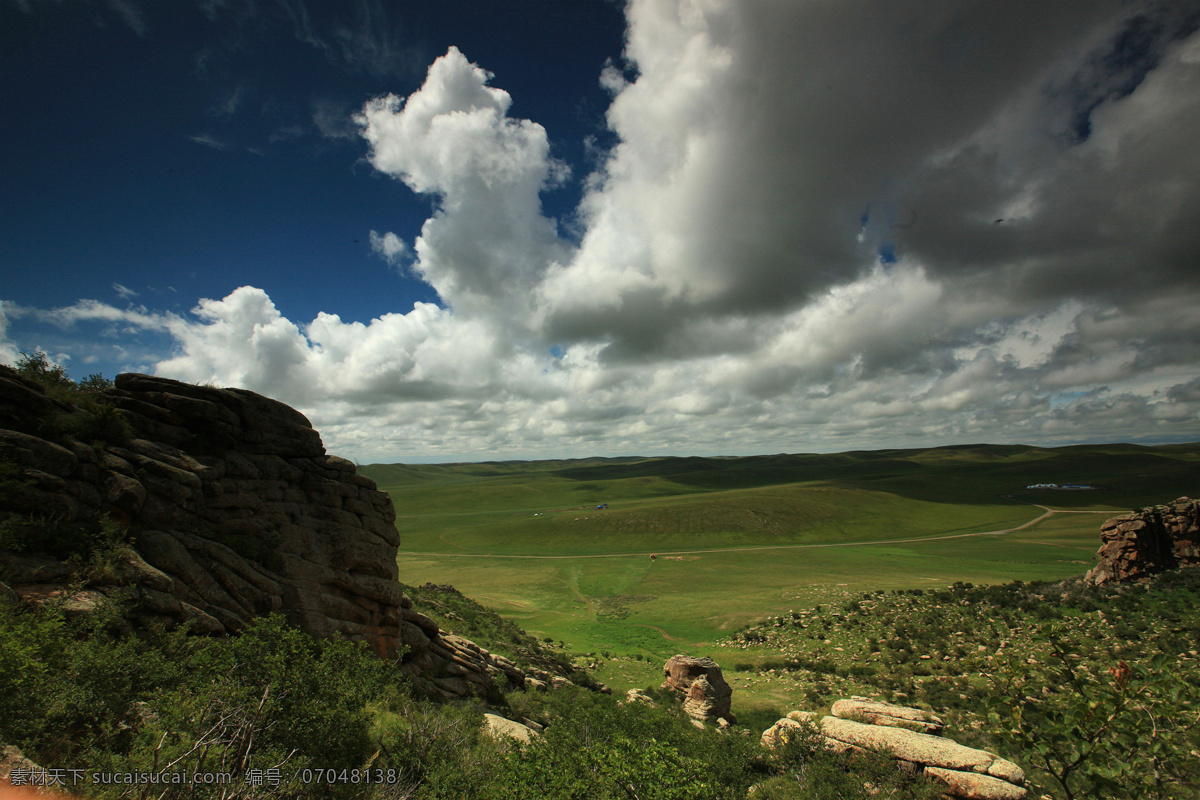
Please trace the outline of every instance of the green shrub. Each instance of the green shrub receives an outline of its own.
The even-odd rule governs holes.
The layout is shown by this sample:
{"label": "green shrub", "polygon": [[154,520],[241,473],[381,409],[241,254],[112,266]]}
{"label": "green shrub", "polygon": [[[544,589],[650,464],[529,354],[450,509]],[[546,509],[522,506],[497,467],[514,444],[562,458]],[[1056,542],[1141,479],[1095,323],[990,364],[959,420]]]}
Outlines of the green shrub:
{"label": "green shrub", "polygon": [[89,521],[69,521],[60,515],[18,515],[14,514],[0,521],[0,549],[15,552],[35,551],[45,553],[69,564],[80,581],[101,581],[111,578],[117,559],[127,550],[129,534],[107,515]]}
{"label": "green shrub", "polygon": [[126,442],[131,434],[128,422],[118,409],[104,398],[103,391],[113,386],[112,382],[98,374],[90,375],[78,384],[72,381],[61,365],[51,364],[46,353],[22,353],[14,368],[17,373],[41,385],[49,397],[70,404],[71,410],[53,412],[39,421],[39,432],[46,437],[58,439],[72,437],[82,441],[118,444]]}
{"label": "green shrub", "polygon": [[65,368],[60,365],[52,364],[45,352],[39,351],[32,353],[22,352],[13,369],[20,375],[41,385],[52,398],[65,400],[73,396],[77,387],[67,374]]}
{"label": "green shrub", "polygon": [[111,639],[104,629],[106,618],[92,614],[68,623],[61,608],[51,602],[33,609],[0,602],[0,739],[18,745],[41,763],[71,763],[82,753],[92,750],[121,750],[129,745],[129,722],[134,703],[178,682],[183,675],[177,657],[186,644],[181,636],[149,632],[146,639],[131,637]]}
{"label": "green shrub", "polygon": [[78,389],[84,393],[98,393],[114,387],[113,381],[96,372],[78,382]]}
{"label": "green shrub", "polygon": [[1200,745],[1200,688],[1171,668],[1169,656],[1159,653],[1142,663],[1119,661],[1099,676],[1077,669],[1072,645],[1054,627],[1043,631],[1052,644],[1054,661],[1046,672],[1032,671],[1030,683],[1045,687],[1039,696],[994,695],[990,701],[992,722],[1007,726],[1007,735],[1023,750],[1031,766],[1047,773],[1067,800],[1085,797],[1174,799],[1182,786],[1200,790],[1200,759],[1195,758]]}
{"label": "green shrub", "polygon": [[522,710],[550,724],[543,734],[526,747],[510,749],[492,773],[489,785],[472,792],[457,783],[430,789],[429,797],[566,798],[595,798],[599,800],[638,798],[665,800],[676,798],[743,798],[747,787],[755,780],[754,757],[758,751],[758,743],[741,736],[696,731],[675,706],[619,705],[610,697],[581,690],[566,689],[522,700]]}
{"label": "green shrub", "polygon": [[[250,771],[286,766],[285,775],[294,776],[305,767],[354,770],[372,761],[392,769],[371,734],[376,709],[402,702],[404,681],[393,663],[372,656],[362,645],[339,640],[322,640],[289,626],[278,616],[257,620],[240,635],[224,640],[188,636],[184,630],[147,629],[137,636],[112,637],[105,631],[104,620],[90,614],[70,622],[53,603],[31,610],[0,601],[0,739],[21,747],[33,760],[46,765],[105,771],[230,771],[239,783]],[[198,786],[171,787],[166,796],[207,796]],[[330,785],[315,792],[335,796],[358,791],[362,787]],[[302,793],[302,784],[278,787],[278,795]],[[118,793],[120,787],[91,787],[100,794]]]}

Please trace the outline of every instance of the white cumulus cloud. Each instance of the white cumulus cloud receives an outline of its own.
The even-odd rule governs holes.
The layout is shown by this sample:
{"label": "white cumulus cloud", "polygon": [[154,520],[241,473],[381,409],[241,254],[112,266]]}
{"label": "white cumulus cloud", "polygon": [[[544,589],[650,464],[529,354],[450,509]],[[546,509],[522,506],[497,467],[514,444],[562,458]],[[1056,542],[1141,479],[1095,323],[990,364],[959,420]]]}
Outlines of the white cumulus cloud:
{"label": "white cumulus cloud", "polygon": [[430,284],[451,307],[467,315],[485,315],[498,308],[512,319],[528,306],[528,294],[551,264],[566,258],[567,251],[557,234],[555,223],[542,214],[539,192],[565,177],[566,167],[551,156],[546,131],[533,121],[509,118],[510,95],[488,84],[492,76],[453,48],[432,64],[422,88],[405,99],[390,95],[368,103],[359,119],[371,148],[370,161],[380,171],[398,178],[416,192],[436,196],[439,207],[416,238],[414,271]]}
{"label": "white cumulus cloud", "polygon": [[400,266],[410,254],[410,247],[394,233],[388,232],[381,234],[372,229],[369,233],[369,240],[373,251],[391,265]]}

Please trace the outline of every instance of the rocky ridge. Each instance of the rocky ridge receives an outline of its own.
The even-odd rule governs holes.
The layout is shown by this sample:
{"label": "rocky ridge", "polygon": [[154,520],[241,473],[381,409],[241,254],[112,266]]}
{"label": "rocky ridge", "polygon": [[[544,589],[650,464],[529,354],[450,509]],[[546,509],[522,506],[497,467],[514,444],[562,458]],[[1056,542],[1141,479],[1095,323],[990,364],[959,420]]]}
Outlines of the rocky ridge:
{"label": "rocky ridge", "polygon": [[1158,505],[1108,519],[1102,526],[1100,535],[1102,544],[1097,554],[1101,561],[1084,577],[1087,582],[1098,585],[1114,582],[1142,581],[1162,571],[1200,565],[1200,501],[1182,497],[1168,504]]}
{"label": "rocky ridge", "polygon": [[92,576],[79,588],[77,570],[61,553],[43,552],[38,540],[0,551],[0,594],[36,603],[55,598],[77,614],[107,607],[122,610],[122,627],[189,623],[195,633],[221,635],[240,631],[256,616],[277,612],[318,636],[338,634],[363,642],[383,658],[404,653],[404,668],[424,693],[445,697],[485,694],[494,679],[525,687],[527,678],[544,685],[558,676],[528,676],[509,660],[445,631],[415,608],[397,581],[396,554],[399,541],[391,499],[349,461],[326,453],[319,435],[300,411],[247,390],[197,386],[147,375],[125,374],[97,397],[101,407],[119,416],[126,431],[109,442],[86,438],[62,423],[81,412],[71,404],[50,397],[40,385],[0,365],[0,462],[9,465],[0,504],[0,519],[10,530],[88,530],[107,520],[128,535],[133,546],[122,549],[101,576]]}

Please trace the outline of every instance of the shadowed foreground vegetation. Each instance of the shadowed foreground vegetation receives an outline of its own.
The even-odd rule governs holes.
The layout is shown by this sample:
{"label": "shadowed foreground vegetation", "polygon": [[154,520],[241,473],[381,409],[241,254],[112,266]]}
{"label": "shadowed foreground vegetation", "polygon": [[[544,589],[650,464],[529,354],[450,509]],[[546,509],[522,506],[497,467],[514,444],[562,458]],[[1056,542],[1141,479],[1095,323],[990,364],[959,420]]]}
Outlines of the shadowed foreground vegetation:
{"label": "shadowed foreground vegetation", "polygon": [[[70,620],[52,603],[35,610],[0,601],[0,736],[46,768],[59,768],[78,794],[108,797],[141,796],[140,789],[92,782],[92,773],[223,771],[231,778],[225,786],[156,786],[147,796],[188,797],[639,798],[744,798],[752,785],[757,798],[867,798],[873,789],[895,798],[936,798],[937,791],[877,758],[828,754],[810,732],[775,753],[761,750],[758,734],[788,707],[746,714],[731,732],[696,731],[670,698],[648,686],[659,706],[619,705],[613,697],[570,687],[542,694],[495,687],[496,711],[547,726],[544,734],[522,748],[483,735],[481,706],[432,703],[414,698],[397,666],[347,642],[317,640],[275,618],[262,619],[238,637],[221,641],[154,629],[138,636],[110,634],[101,619]],[[869,593],[834,606],[765,620],[734,634],[729,645],[760,654],[725,666],[734,680],[793,681],[805,686],[809,709],[825,709],[834,697],[858,693],[934,708],[947,719],[949,737],[998,752],[1027,768],[1034,796],[1061,798],[1195,798],[1200,792],[1200,679],[1196,649],[1200,634],[1200,570],[1165,575],[1148,588],[1098,590],[1074,584],[1030,584]],[[441,604],[441,616],[494,649],[550,660],[559,657],[466,598],[433,586],[416,591]],[[827,640],[839,642],[841,661],[813,655]]]}
{"label": "shadowed foreground vegetation", "polygon": [[[658,693],[659,707],[618,705],[612,697],[572,686],[547,693],[497,692],[498,711],[546,726],[545,733],[524,748],[483,734],[481,706],[438,704],[414,698],[396,664],[373,657],[360,646],[338,641],[319,641],[274,617],[261,620],[230,641],[190,637],[181,632],[148,631],[143,636],[111,636],[98,620],[71,622],[51,604],[34,611],[0,602],[0,735],[50,772],[15,774],[22,783],[55,774],[74,793],[99,797],[254,797],[577,798],[671,800],[678,798],[742,798],[750,785],[783,775],[788,792],[763,797],[865,797],[864,776],[901,792],[897,797],[928,798],[933,790],[891,769],[883,759],[827,754],[812,736],[764,759],[755,737],[696,730],[670,699]],[[111,784],[99,775],[128,774],[159,775],[159,783],[134,786]],[[229,776],[215,785],[176,785],[169,782],[209,771]],[[812,791],[795,794],[802,784]]]}

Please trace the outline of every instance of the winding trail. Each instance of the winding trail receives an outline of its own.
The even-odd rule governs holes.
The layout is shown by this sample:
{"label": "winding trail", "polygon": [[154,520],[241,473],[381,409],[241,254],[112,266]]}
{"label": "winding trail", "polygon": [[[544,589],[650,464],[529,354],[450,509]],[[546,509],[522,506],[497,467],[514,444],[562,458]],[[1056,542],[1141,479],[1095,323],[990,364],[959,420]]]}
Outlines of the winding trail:
{"label": "winding trail", "polygon": [[948,534],[922,537],[852,542],[755,546],[669,551],[652,551],[581,555],[523,555],[468,553],[442,553],[411,551],[398,551],[397,555],[433,557],[545,560],[595,559],[641,557],[646,558],[653,552],[660,556],[759,551],[867,546],[886,544],[900,544],[985,536],[1000,536],[1026,529],[1058,513],[1104,514],[1113,515],[1121,513],[1113,510],[1071,510],[1053,509],[1040,504],[1028,503],[1044,510],[1042,514],[1016,527],[990,531],[960,534]]}
{"label": "winding trail", "polygon": [[629,623],[632,625],[638,627],[648,628],[660,633],[663,637],[669,641],[676,642],[684,641],[682,638],[670,635],[667,631],[660,627],[654,625],[643,623]]}

